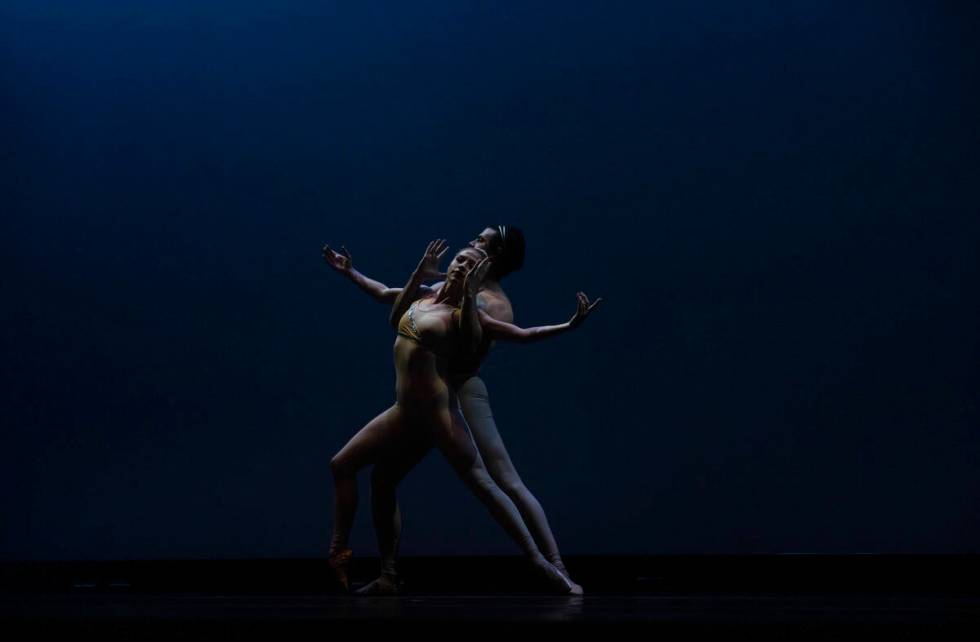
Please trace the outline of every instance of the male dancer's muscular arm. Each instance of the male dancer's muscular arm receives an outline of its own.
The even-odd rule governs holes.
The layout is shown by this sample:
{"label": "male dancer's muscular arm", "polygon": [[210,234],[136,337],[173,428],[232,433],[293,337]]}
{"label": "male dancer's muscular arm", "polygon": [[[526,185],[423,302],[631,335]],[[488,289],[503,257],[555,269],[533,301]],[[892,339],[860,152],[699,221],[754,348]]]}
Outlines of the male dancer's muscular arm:
{"label": "male dancer's muscular arm", "polygon": [[583,293],[577,294],[578,306],[576,312],[568,322],[562,324],[524,328],[496,319],[481,311],[480,320],[484,334],[488,337],[495,340],[504,340],[522,343],[529,343],[560,334],[577,328],[602,299],[600,298],[591,303]]}
{"label": "male dancer's muscular arm", "polygon": [[393,303],[402,290],[402,288],[391,288],[384,284],[368,277],[362,274],[352,267],[347,273],[348,278],[363,291],[368,294],[377,301],[383,303]]}
{"label": "male dancer's muscular arm", "polygon": [[326,263],[336,271],[344,275],[363,291],[379,302],[392,302],[401,290],[389,288],[385,285],[362,274],[353,268],[351,256],[345,246],[341,246],[340,253],[334,250],[326,243],[322,248],[322,254]]}
{"label": "male dancer's muscular arm", "polygon": [[[342,252],[336,252],[328,245],[324,245],[322,250],[324,259],[331,267],[345,276],[364,292],[380,303],[392,304],[401,293],[403,288],[392,288],[361,273],[353,267],[351,257],[345,247],[341,248]],[[433,289],[421,284],[419,290],[423,296],[430,294]]]}

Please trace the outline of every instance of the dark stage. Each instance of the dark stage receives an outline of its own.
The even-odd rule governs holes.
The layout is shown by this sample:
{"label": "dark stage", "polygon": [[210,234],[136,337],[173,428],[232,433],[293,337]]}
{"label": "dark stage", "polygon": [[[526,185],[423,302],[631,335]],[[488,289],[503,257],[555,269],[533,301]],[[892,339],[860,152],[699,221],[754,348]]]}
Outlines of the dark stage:
{"label": "dark stage", "polygon": [[[414,558],[403,561],[404,593],[394,598],[339,595],[330,584],[324,560],[220,560],[104,562],[21,562],[3,564],[2,612],[6,627],[25,628],[33,632],[94,632],[147,635],[227,632],[256,634],[389,628],[432,631],[432,626],[464,624],[474,633],[498,628],[535,626],[598,630],[637,624],[651,633],[694,634],[705,630],[752,635],[836,636],[842,633],[886,632],[895,636],[975,634],[980,622],[980,592],[976,585],[978,561],[975,556],[760,556],[705,556],[568,558],[569,569],[588,591],[582,599],[541,594],[523,561],[518,558]],[[374,565],[371,559],[357,559],[354,568],[355,585],[371,579]],[[461,629],[438,629],[448,637],[455,637]]]}

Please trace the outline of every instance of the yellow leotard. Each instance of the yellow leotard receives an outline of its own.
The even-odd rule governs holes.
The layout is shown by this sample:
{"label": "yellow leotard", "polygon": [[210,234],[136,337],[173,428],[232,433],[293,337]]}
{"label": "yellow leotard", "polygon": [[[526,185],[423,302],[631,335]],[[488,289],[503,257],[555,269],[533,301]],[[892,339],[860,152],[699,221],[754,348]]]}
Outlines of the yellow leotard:
{"label": "yellow leotard", "polygon": [[[417,306],[421,299],[415,301],[403,315],[399,322],[398,329],[398,334],[402,336],[417,342],[427,348],[435,349],[435,346],[426,345],[421,333],[416,325],[414,315],[417,309]],[[458,327],[460,308],[453,308],[452,313],[452,321],[454,327]]]}

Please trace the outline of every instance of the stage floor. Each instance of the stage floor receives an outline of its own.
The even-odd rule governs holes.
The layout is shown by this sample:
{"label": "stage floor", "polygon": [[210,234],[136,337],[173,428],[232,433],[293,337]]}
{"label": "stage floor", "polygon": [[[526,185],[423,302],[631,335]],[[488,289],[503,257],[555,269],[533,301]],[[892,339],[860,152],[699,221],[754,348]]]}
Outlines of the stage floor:
{"label": "stage floor", "polygon": [[314,628],[325,632],[390,625],[406,630],[439,627],[449,638],[452,631],[485,630],[492,627],[534,624],[560,628],[615,628],[623,624],[639,625],[651,632],[713,629],[759,633],[828,633],[882,628],[904,634],[918,632],[936,634],[980,630],[980,598],[927,595],[807,595],[745,594],[597,595],[574,598],[533,595],[411,595],[373,598],[316,594],[235,595],[221,594],[36,594],[0,596],[0,611],[5,627],[24,627],[34,632],[126,632],[136,634],[230,631],[240,633],[280,632]]}
{"label": "stage floor", "polygon": [[[325,560],[219,560],[92,562],[21,562],[0,564],[0,622],[3,631],[25,627],[33,637],[40,632],[122,634],[119,639],[210,637],[221,634],[276,636],[284,632],[315,631],[329,636],[339,631],[380,630],[412,631],[439,638],[469,638],[485,632],[543,627],[574,634],[640,626],[649,634],[714,632],[780,639],[807,637],[838,639],[841,633],[887,632],[893,638],[947,639],[965,632],[968,639],[980,639],[980,562],[977,556],[747,556],[571,557],[565,563],[589,594],[579,598],[544,595],[522,558],[406,558],[402,563],[406,592],[397,597],[365,597],[337,594]],[[377,560],[359,557],[352,566],[355,586],[376,576]]]}

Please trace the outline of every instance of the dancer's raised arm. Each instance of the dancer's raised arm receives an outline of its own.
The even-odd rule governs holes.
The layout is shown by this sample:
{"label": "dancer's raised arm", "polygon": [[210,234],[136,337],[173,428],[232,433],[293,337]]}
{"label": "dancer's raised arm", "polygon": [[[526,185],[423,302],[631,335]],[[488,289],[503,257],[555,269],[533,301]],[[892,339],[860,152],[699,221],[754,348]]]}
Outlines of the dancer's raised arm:
{"label": "dancer's raised arm", "polygon": [[600,297],[591,303],[583,292],[577,293],[578,305],[576,312],[568,322],[562,324],[524,328],[494,319],[481,311],[479,316],[482,329],[491,339],[527,343],[533,342],[563,333],[578,327],[602,300]]}
{"label": "dancer's raised arm", "polygon": [[[325,244],[322,249],[323,258],[328,265],[336,271],[344,275],[362,290],[378,302],[392,304],[401,292],[403,288],[392,288],[361,273],[352,266],[352,257],[345,246],[341,246],[340,252],[333,250],[329,245]],[[442,279],[445,275],[437,270],[423,274],[423,280]],[[420,285],[420,289],[425,295],[433,290],[426,285]]]}
{"label": "dancer's raised arm", "polygon": [[438,262],[448,249],[448,245],[444,239],[438,239],[429,243],[425,253],[406,284],[396,296],[389,318],[389,324],[396,330],[401,317],[408,309],[413,301],[421,297],[420,289],[423,281],[427,275],[438,271]]}
{"label": "dancer's raised arm", "polygon": [[464,280],[464,290],[459,317],[459,327],[462,344],[468,347],[472,352],[476,352],[481,342],[483,334],[480,315],[489,316],[479,308],[477,300],[477,293],[491,265],[489,257],[485,257],[478,262],[467,274]]}

